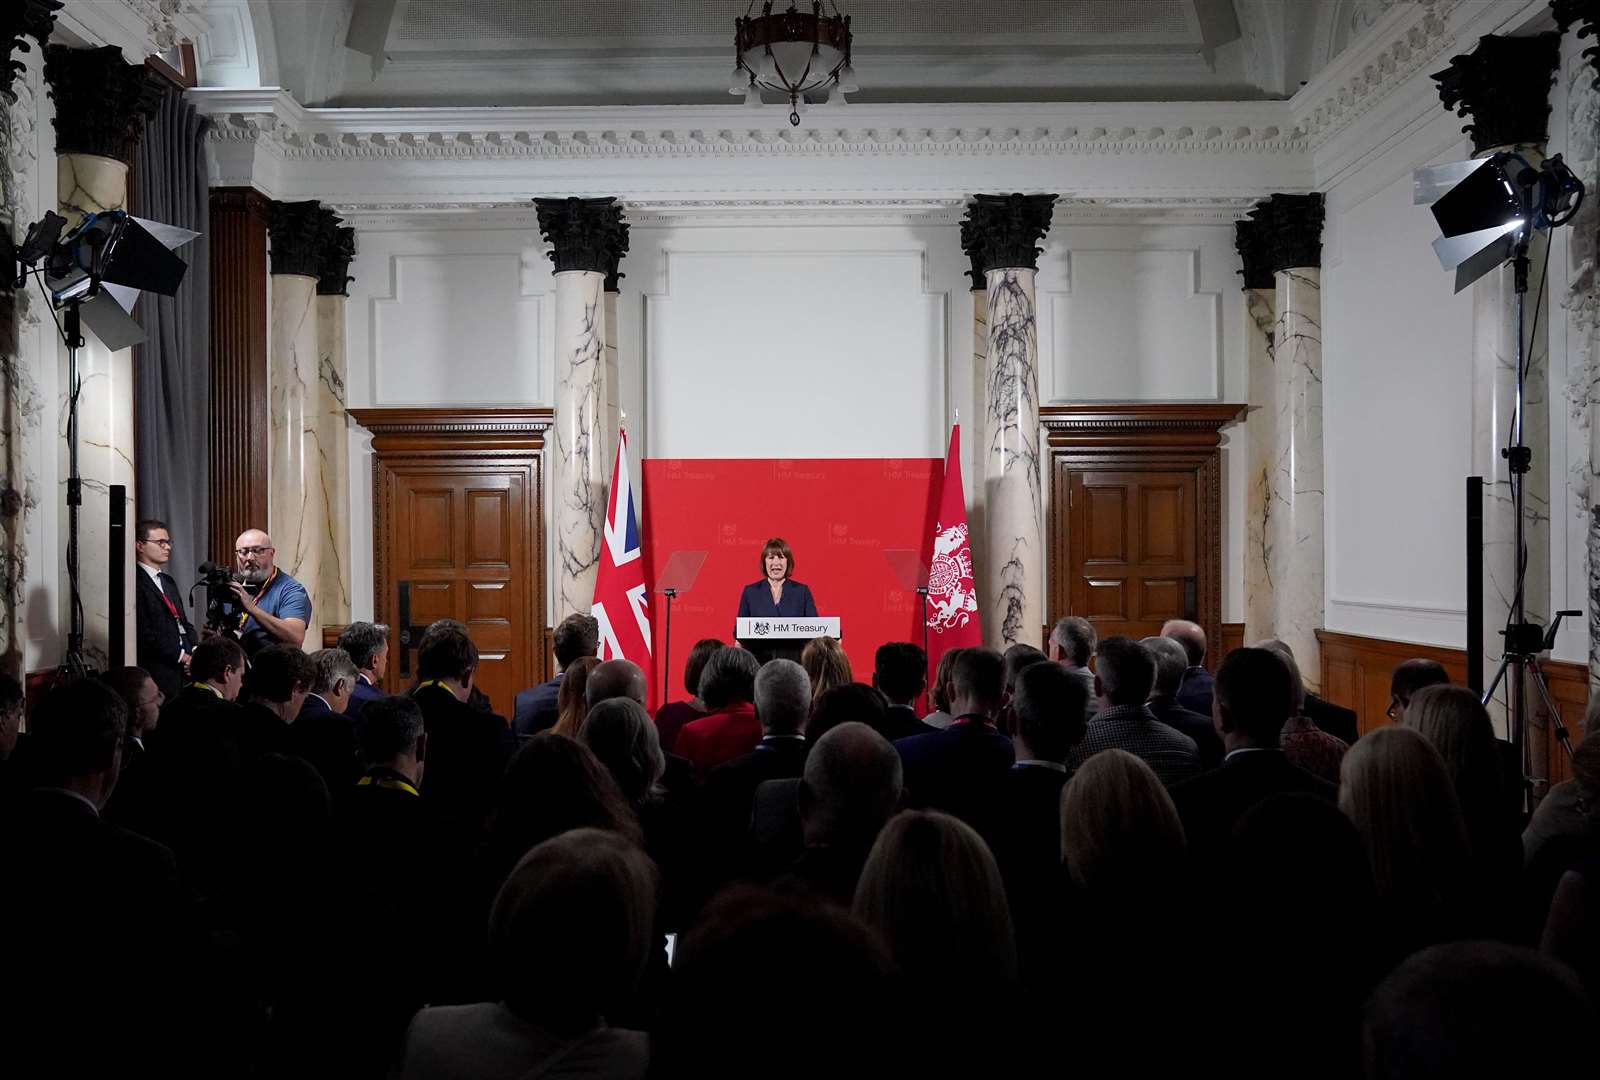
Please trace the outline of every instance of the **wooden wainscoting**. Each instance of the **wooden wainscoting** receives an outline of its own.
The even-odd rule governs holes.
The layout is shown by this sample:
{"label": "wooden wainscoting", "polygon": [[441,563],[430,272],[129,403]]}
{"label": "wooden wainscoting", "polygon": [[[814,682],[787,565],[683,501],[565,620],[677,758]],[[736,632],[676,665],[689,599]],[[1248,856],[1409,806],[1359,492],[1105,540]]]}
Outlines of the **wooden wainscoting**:
{"label": "wooden wainscoting", "polygon": [[[1466,682],[1466,655],[1462,649],[1411,643],[1318,630],[1324,696],[1329,700],[1357,711],[1359,732],[1363,733],[1386,725],[1391,671],[1400,663],[1412,658],[1433,659],[1442,664],[1456,682]],[[1587,670],[1582,664],[1547,660],[1543,666],[1554,702],[1574,742],[1581,739],[1588,700]],[[1543,760],[1549,763],[1551,783],[1570,778],[1570,765],[1554,734],[1554,725],[1548,725]],[[1541,758],[1537,747],[1534,755],[1536,764]]]}
{"label": "wooden wainscoting", "polygon": [[1218,646],[1211,649],[1207,657],[1208,665],[1214,669],[1227,654],[1235,649],[1242,648],[1245,643],[1245,624],[1241,622],[1229,623],[1225,622],[1220,625],[1220,636]]}

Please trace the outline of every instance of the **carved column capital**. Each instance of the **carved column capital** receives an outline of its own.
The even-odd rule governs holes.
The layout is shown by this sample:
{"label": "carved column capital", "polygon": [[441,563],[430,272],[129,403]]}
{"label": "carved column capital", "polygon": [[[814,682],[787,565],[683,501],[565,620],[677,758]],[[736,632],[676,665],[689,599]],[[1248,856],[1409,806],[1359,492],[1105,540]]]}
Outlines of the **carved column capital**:
{"label": "carved column capital", "polygon": [[1272,290],[1275,285],[1274,272],[1270,264],[1268,234],[1263,222],[1251,217],[1235,223],[1236,232],[1235,246],[1243,265],[1239,272],[1243,278],[1242,288],[1247,290],[1258,289]]}
{"label": "carved column capital", "polygon": [[145,122],[155,115],[166,89],[159,77],[142,66],[129,64],[115,45],[96,49],[75,49],[53,44],[45,49],[44,75],[55,104],[56,153],[81,153],[115,159],[131,165]]}
{"label": "carved column capital", "polygon": [[621,220],[619,207],[618,216],[618,226],[608,250],[608,261],[604,291],[611,293],[620,293],[620,279],[625,276],[620,270],[620,262],[629,250],[629,225]]}
{"label": "carved column capital", "polygon": [[1550,6],[1555,20],[1563,35],[1576,24],[1580,24],[1577,35],[1579,39],[1594,37],[1597,41],[1584,49],[1581,55],[1598,73],[1591,85],[1596,89],[1600,89],[1600,0],[1551,0]]}
{"label": "carved column capital", "polygon": [[973,271],[1016,268],[1037,269],[1037,257],[1043,250],[1035,245],[1049,232],[1057,194],[1013,194],[1006,195],[975,194],[968,206],[962,229],[962,243],[973,263]]}
{"label": "carved column capital", "polygon": [[1477,155],[1499,146],[1543,143],[1548,139],[1549,93],[1560,59],[1560,33],[1549,32],[1529,37],[1483,36],[1471,53],[1452,57],[1449,67],[1432,75],[1444,107],[1472,120],[1461,129],[1471,136]]}
{"label": "carved column capital", "polygon": [[[1265,269],[1259,272],[1268,275],[1291,268],[1312,268],[1321,266],[1321,236],[1325,214],[1323,194],[1314,192],[1307,194],[1273,194],[1251,211],[1247,222],[1241,222],[1236,240],[1242,257],[1246,257],[1246,288],[1271,288],[1273,283],[1265,277],[1253,277],[1249,256],[1245,255],[1245,237],[1249,234],[1251,243],[1260,246],[1259,253],[1265,257]],[[1256,280],[1265,281],[1263,285],[1252,284]]]}
{"label": "carved column capital", "polygon": [[323,209],[316,200],[292,202],[272,201],[268,227],[270,246],[270,272],[274,275],[298,275],[320,277],[320,237]]}
{"label": "carved column capital", "polygon": [[562,199],[534,199],[541,236],[552,245],[549,255],[556,271],[590,271],[609,275],[626,250],[626,237],[620,235],[623,224],[621,208],[614,197],[586,198],[571,197]]}
{"label": "carved column capital", "polygon": [[0,62],[0,95],[15,103],[16,96],[12,88],[15,77],[24,71],[24,62],[11,59],[13,50],[28,52],[30,48],[25,39],[31,36],[43,49],[53,30],[56,11],[62,7],[64,0],[11,0],[0,13],[0,40],[5,50],[4,58]]}
{"label": "carved column capital", "polygon": [[347,284],[354,279],[348,273],[350,263],[355,255],[354,228],[341,225],[340,219],[333,211],[324,208],[319,216],[318,247],[318,276],[317,295],[348,296]]}
{"label": "carved column capital", "polygon": [[986,269],[984,265],[978,224],[969,213],[960,224],[960,243],[970,262],[970,269],[966,272],[970,279],[972,290],[981,291],[986,289]]}

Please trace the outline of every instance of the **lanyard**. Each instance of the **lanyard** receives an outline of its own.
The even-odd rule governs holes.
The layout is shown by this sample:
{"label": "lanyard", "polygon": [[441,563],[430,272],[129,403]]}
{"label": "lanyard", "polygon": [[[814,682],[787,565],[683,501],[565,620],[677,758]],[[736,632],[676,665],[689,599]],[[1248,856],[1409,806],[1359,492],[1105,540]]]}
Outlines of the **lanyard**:
{"label": "lanyard", "polygon": [[415,796],[421,795],[417,789],[408,782],[404,780],[382,777],[376,777],[369,775],[361,778],[357,781],[357,786],[375,786],[390,790],[400,790]]}
{"label": "lanyard", "polygon": [[195,688],[206,691],[214,695],[220,700],[224,697],[216,688],[205,682],[197,682],[192,684]]}
{"label": "lanyard", "polygon": [[454,696],[454,692],[447,686],[443,680],[434,679],[419,683],[413,694],[429,687],[436,687],[444,690]]}
{"label": "lanyard", "polygon": [[950,727],[960,727],[972,724],[978,724],[991,730],[997,730],[994,721],[980,714],[967,714],[952,720]]}

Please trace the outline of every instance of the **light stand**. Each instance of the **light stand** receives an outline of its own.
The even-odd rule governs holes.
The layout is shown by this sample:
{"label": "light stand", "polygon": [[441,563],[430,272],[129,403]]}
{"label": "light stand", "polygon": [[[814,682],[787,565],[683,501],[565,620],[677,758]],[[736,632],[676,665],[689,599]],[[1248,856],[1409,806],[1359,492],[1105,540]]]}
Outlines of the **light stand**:
{"label": "light stand", "polygon": [[66,651],[60,670],[63,679],[73,679],[89,674],[83,652],[85,639],[84,619],[79,586],[79,515],[82,502],[82,477],[79,459],[78,411],[81,388],[79,373],[79,351],[82,347],[80,301],[75,299],[65,303],[60,333],[68,352],[68,387],[67,424],[68,473],[66,483],[68,530],[66,557],[69,597],[69,626]]}

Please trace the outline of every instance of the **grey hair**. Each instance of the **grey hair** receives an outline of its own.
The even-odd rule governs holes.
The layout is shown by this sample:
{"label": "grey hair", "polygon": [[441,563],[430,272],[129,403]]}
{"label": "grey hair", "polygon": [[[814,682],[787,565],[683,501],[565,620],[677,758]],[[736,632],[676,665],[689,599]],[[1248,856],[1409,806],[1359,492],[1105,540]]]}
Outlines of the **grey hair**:
{"label": "grey hair", "polygon": [[754,680],[760,665],[753,655],[745,649],[731,647],[718,650],[707,660],[698,688],[698,696],[713,711],[741,701],[752,702],[754,695]]}
{"label": "grey hair", "polygon": [[388,642],[390,628],[385,624],[356,621],[347,625],[337,639],[337,647],[348,653],[358,669],[370,669],[378,654]]}
{"label": "grey hair", "polygon": [[1187,654],[1182,644],[1171,638],[1151,635],[1140,640],[1139,644],[1152,654],[1156,664],[1156,672],[1153,692],[1154,696],[1167,697],[1175,695],[1178,691],[1188,666]]}
{"label": "grey hair", "polygon": [[659,794],[659,782],[665,770],[665,757],[660,745],[656,727],[643,706],[631,698],[617,697],[597,702],[587,713],[578,732],[577,740],[587,746],[614,777],[630,802],[637,805],[653,794]]}
{"label": "grey hair", "polygon": [[353,689],[359,674],[356,664],[345,650],[338,648],[321,649],[310,656],[316,668],[315,679],[310,691],[323,696],[332,691],[337,683],[344,681]]}
{"label": "grey hair", "polygon": [[811,687],[809,676],[799,663],[786,659],[774,659],[761,667],[756,676],[754,686],[756,716],[766,734],[789,735],[801,733],[805,725],[811,705]]}
{"label": "grey hair", "polygon": [[1256,643],[1250,647],[1269,651],[1280,658],[1288,668],[1291,679],[1291,696],[1292,717],[1299,716],[1303,713],[1306,696],[1304,684],[1298,665],[1291,648],[1286,642],[1278,639],[1266,639]]}
{"label": "grey hair", "polygon": [[1076,666],[1086,666],[1097,645],[1097,635],[1092,624],[1085,617],[1069,616],[1057,621],[1051,633],[1051,640],[1059,646],[1065,656]]}

